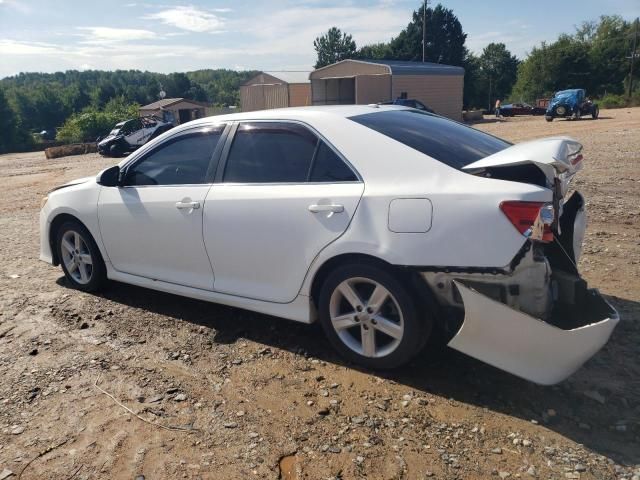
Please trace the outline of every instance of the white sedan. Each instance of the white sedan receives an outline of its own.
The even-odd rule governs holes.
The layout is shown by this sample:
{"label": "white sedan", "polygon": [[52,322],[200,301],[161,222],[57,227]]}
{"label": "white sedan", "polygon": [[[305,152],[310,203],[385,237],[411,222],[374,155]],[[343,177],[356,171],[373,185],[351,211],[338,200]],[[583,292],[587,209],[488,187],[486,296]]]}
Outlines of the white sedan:
{"label": "white sedan", "polygon": [[606,343],[619,318],[615,310],[579,276],[576,268],[585,228],[584,200],[578,192],[568,195],[570,180],[582,165],[582,145],[569,138],[549,138],[516,145],[435,115],[399,106],[356,105],[259,111],[200,119],[170,130],[98,176],[75,181],[51,191],[43,201],[40,219],[42,260],[61,267],[71,287],[90,292],[102,288],[107,279],[261,312],[307,323],[320,321],[331,344],[349,360],[371,368],[394,368],[414,357],[436,331],[453,348],[509,372],[541,384],[557,383],[571,374]]}

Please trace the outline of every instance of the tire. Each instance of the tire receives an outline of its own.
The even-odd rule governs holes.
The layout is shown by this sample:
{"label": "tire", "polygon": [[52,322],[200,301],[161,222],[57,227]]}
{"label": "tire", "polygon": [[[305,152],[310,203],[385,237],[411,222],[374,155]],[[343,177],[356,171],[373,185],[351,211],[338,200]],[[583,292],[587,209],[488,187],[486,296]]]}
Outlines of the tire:
{"label": "tire", "polygon": [[548,122],[552,122],[553,121],[553,117],[549,116],[545,116],[545,120]]}
{"label": "tire", "polygon": [[111,157],[113,157],[117,158],[122,156],[123,154],[121,147],[116,143],[114,143],[114,144],[110,146],[109,151]]}
{"label": "tire", "polygon": [[73,288],[87,292],[97,292],[106,284],[106,268],[101,254],[90,233],[83,225],[76,221],[67,221],[62,224],[56,233],[56,247],[62,269],[67,280]]}
{"label": "tire", "polygon": [[[405,364],[415,356],[426,342],[432,330],[433,318],[421,305],[410,287],[386,269],[375,264],[357,263],[339,267],[328,276],[321,289],[319,297],[319,315],[321,324],[330,343],[347,360],[365,367],[375,369],[393,369]],[[381,305],[378,304],[380,298],[384,298]],[[371,308],[366,305],[373,301]],[[381,295],[373,295],[374,291]]]}
{"label": "tire", "polygon": [[599,115],[599,107],[595,106],[592,111],[592,119],[598,119]]}

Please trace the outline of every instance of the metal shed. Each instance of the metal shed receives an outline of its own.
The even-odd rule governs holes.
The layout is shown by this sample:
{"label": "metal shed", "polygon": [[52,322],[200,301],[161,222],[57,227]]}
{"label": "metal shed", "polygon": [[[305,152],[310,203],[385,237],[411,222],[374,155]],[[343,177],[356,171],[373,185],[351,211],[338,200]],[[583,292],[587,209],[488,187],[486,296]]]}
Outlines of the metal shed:
{"label": "metal shed", "polygon": [[389,101],[399,98],[416,99],[428,105],[439,114],[460,121],[462,117],[464,69],[461,67],[425,62],[395,61],[389,60],[345,60],[317,69],[310,74],[313,105],[348,104],[367,104]]}
{"label": "metal shed", "polygon": [[243,111],[251,111],[275,108],[311,105],[311,92],[309,76],[310,71],[272,71],[268,72],[262,72],[240,86],[240,93],[241,107]]}
{"label": "metal shed", "polygon": [[146,116],[155,115],[164,119],[169,119],[176,125],[184,123],[195,119],[205,117],[205,109],[207,105],[203,103],[183,98],[165,98],[139,108],[139,116]]}

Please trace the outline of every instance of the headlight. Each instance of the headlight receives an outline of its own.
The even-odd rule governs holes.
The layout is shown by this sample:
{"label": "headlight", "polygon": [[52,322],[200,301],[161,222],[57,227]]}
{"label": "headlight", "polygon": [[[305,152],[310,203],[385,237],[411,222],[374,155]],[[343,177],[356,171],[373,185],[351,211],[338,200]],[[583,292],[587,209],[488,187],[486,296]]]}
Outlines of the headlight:
{"label": "headlight", "polygon": [[558,106],[556,110],[557,114],[562,115],[564,115],[566,112],[566,108],[563,106]]}
{"label": "headlight", "polygon": [[45,206],[48,200],[48,196],[44,196],[41,200],[40,208],[43,209]]}

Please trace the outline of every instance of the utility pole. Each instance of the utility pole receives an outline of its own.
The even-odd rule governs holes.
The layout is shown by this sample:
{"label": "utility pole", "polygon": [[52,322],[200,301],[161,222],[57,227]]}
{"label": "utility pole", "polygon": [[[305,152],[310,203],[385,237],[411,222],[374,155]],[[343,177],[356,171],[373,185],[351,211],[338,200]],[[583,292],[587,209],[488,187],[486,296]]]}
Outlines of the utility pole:
{"label": "utility pole", "polygon": [[630,57],[630,73],[628,91],[628,99],[631,100],[632,93],[633,89],[633,79],[634,63],[636,55],[636,50],[638,34],[638,28],[639,20],[637,17],[634,23],[635,23],[635,28],[633,36],[633,45]]}
{"label": "utility pole", "polygon": [[429,0],[424,0],[423,2],[423,6],[422,37],[422,61],[424,64],[425,60],[426,38],[426,11]]}

